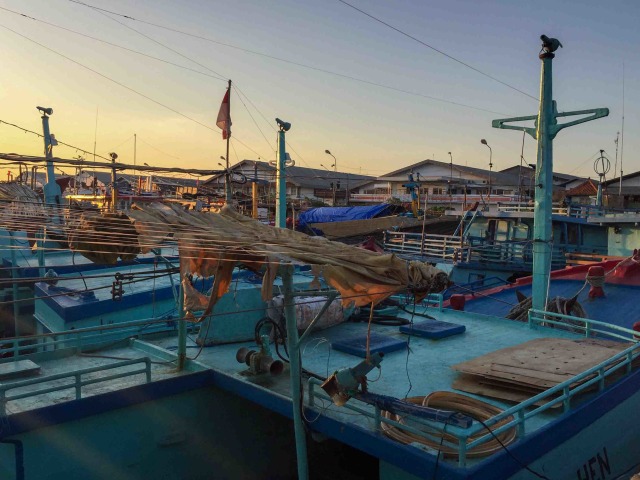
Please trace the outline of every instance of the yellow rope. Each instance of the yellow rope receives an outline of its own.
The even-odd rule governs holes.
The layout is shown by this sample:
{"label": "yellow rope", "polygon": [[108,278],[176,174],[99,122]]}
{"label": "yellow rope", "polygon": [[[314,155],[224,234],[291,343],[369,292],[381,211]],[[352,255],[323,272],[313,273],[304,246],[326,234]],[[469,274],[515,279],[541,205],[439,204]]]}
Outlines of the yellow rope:
{"label": "yellow rope", "polygon": [[[482,422],[486,421],[502,412],[500,408],[470,397],[452,392],[442,391],[436,391],[427,396],[408,397],[406,401],[417,405],[462,413]],[[440,451],[446,457],[458,457],[458,449],[442,443],[442,436],[448,442],[457,443],[458,439],[454,435],[434,429],[420,425],[428,434],[435,438],[435,440],[418,435],[398,427],[381,422],[381,426],[384,433],[391,438],[404,444],[419,443]],[[486,435],[492,436],[489,440],[466,451],[467,457],[480,457],[493,454],[514,441],[516,437],[516,429],[513,427],[494,436],[485,429],[467,439],[468,443]],[[382,414],[384,418],[404,424],[404,417],[384,410]],[[492,431],[514,420],[513,416],[508,416],[496,424],[490,427]]]}

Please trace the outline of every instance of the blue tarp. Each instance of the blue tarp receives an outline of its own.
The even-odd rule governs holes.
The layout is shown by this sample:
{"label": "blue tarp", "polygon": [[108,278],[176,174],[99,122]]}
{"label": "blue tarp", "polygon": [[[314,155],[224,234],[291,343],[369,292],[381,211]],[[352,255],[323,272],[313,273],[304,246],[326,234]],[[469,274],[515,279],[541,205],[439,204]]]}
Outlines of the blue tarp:
{"label": "blue tarp", "polygon": [[354,220],[370,219],[385,213],[391,210],[393,206],[389,204],[378,204],[380,205],[368,206],[340,207],[325,207],[313,208],[305,211],[300,214],[298,220],[298,224],[301,228],[314,223],[319,223],[343,221]]}

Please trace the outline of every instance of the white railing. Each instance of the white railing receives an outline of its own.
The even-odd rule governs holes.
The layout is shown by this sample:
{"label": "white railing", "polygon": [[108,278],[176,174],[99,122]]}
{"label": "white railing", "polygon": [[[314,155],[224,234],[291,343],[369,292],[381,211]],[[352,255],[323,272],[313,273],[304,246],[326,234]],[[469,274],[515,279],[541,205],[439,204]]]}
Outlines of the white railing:
{"label": "white railing", "polygon": [[455,261],[468,260],[470,249],[467,245],[463,243],[460,236],[447,235],[427,234],[423,235],[419,233],[396,232],[386,231],[384,235],[384,246],[385,250],[396,253],[419,255],[429,257],[446,259]]}
{"label": "white railing", "polygon": [[[503,195],[491,195],[491,196],[475,194],[456,194],[452,195],[444,194],[429,194],[427,197],[427,204],[473,204],[477,202],[484,203],[489,203],[493,204],[503,202],[512,202],[517,200],[519,196]],[[350,196],[350,201],[359,202],[382,203],[389,201],[393,198],[403,202],[412,202],[411,194],[388,193],[382,194],[356,194],[352,193]],[[424,204],[424,194],[421,194],[421,204]]]}
{"label": "white railing", "polygon": [[[534,213],[534,204],[529,202],[523,203],[512,203],[502,204],[500,201],[498,204],[498,211],[501,212],[524,213]],[[552,209],[552,214],[561,215],[568,215],[569,211],[567,207],[559,204],[553,204]]]}

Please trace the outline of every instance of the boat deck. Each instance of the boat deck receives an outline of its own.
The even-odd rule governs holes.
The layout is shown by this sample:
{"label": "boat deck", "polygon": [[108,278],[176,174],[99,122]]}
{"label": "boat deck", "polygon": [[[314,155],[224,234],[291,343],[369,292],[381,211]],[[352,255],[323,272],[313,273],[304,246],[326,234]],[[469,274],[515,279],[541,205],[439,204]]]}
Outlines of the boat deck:
{"label": "boat deck", "polygon": [[[256,348],[253,342],[232,343],[203,348],[195,344],[195,335],[188,336],[187,357],[197,359],[188,363],[190,369],[180,372],[174,367],[178,342],[177,335],[157,334],[148,338],[93,346],[80,355],[73,349],[52,350],[30,356],[41,368],[40,377],[70,374],[65,378],[10,390],[10,396],[68,384],[66,389],[8,401],[7,413],[15,413],[76,399],[73,378],[78,371],[109,367],[128,361],[141,360],[136,364],[82,374],[81,381],[90,381],[120,373],[124,376],[81,387],[82,398],[146,383],[146,373],[128,374],[145,367],[144,358],[149,357],[151,382],[182,376],[195,371],[211,371],[228,385],[232,383],[232,389],[250,398],[258,391],[266,397],[291,399],[288,367],[280,376],[246,375],[247,366],[236,361],[236,353],[240,347]],[[435,391],[454,391],[452,384],[458,374],[450,366],[502,348],[509,347],[537,338],[552,336],[559,338],[577,338],[576,334],[560,330],[532,329],[525,324],[491,316],[470,315],[466,312],[417,306],[417,312],[441,320],[466,326],[464,333],[436,340],[402,334],[397,326],[371,325],[372,333],[408,342],[408,347],[385,354],[379,373],[374,370],[369,375],[369,391],[402,399],[406,396],[426,395]],[[335,340],[367,333],[367,323],[346,322],[339,325],[312,333],[302,346],[302,367],[324,377],[341,368],[356,366],[362,358],[332,349],[330,344]],[[306,410],[311,419],[321,413],[369,434],[372,440],[380,438],[372,418],[334,405],[330,401],[317,398],[315,408]],[[534,417],[527,425],[527,431],[532,432],[554,420],[562,413],[562,409],[551,409]],[[475,397],[504,409],[514,404],[485,397]],[[2,386],[6,387],[26,379],[2,380]],[[374,409],[355,400],[349,402],[370,411]],[[413,321],[418,322],[426,319],[415,314]],[[400,316],[411,319],[411,314],[403,312]]]}
{"label": "boat deck", "polygon": [[[589,298],[589,284],[583,290],[584,280],[564,279],[555,279],[550,285],[549,299],[560,297],[568,299],[573,297],[579,292],[578,301],[586,313],[588,318],[631,329],[634,323],[640,321],[640,302],[631,301],[640,295],[640,286],[632,285],[610,285],[605,283],[604,287],[605,297]],[[490,311],[495,315],[505,317],[518,302],[515,291],[517,290],[529,298],[532,292],[532,284],[525,284],[512,287],[507,287],[488,292],[479,292],[473,300],[466,303],[465,310],[469,312],[484,313]],[[616,308],[624,305],[623,309]]]}

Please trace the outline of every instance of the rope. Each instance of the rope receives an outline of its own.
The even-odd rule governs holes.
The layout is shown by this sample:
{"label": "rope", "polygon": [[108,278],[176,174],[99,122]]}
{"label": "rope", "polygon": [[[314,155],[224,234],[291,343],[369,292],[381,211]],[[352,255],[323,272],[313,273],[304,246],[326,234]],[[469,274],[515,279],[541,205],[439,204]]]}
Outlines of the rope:
{"label": "rope", "polygon": [[[418,396],[406,398],[407,402],[421,406],[463,413],[479,421],[485,422],[504,411],[495,406],[470,397],[452,392],[436,391],[427,396]],[[426,432],[433,438],[427,438],[407,431],[401,428],[381,422],[381,427],[384,433],[391,438],[404,444],[418,443],[437,450],[445,457],[458,457],[458,448],[443,444],[445,440],[450,443],[458,443],[458,437],[444,431],[424,427]],[[513,427],[505,431],[495,435],[492,439],[468,450],[466,454],[470,458],[490,455],[498,451],[514,441],[516,437],[516,429]],[[387,411],[381,411],[384,418],[403,424],[405,419],[401,416]],[[487,428],[490,432],[514,420],[513,416],[508,416],[495,424],[492,428]],[[489,434],[487,432],[482,431],[466,439],[468,443]]]}
{"label": "rope", "polygon": [[[559,296],[557,296],[549,301],[546,306],[546,311],[552,313],[557,313],[565,315],[570,315],[582,318],[587,318],[587,314],[583,307],[577,300],[577,294],[573,298],[569,299]],[[532,298],[527,298],[512,308],[506,316],[506,318],[523,322],[528,321],[528,312],[532,307]]]}

